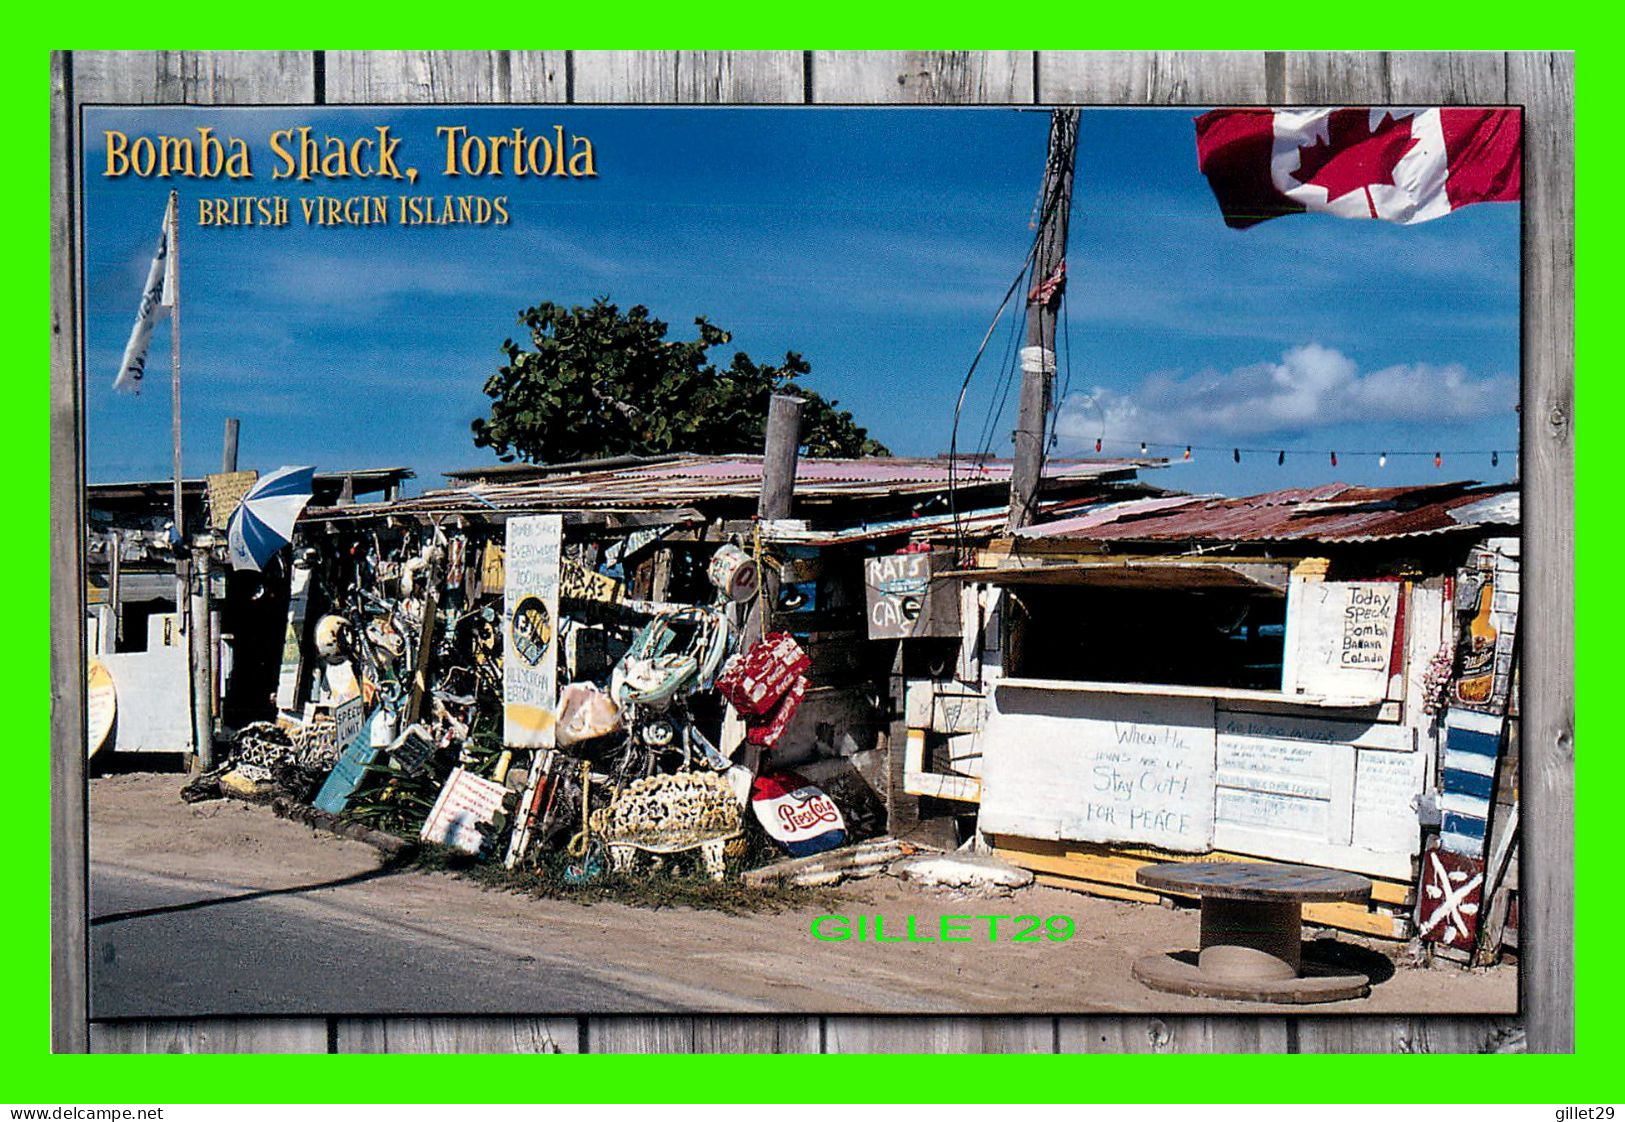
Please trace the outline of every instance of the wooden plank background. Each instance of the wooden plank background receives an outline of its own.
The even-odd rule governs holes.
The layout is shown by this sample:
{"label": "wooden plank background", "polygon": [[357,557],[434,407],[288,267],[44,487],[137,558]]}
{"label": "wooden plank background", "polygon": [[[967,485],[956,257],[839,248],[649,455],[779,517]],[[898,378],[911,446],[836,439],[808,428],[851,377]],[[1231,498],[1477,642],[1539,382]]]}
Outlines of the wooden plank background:
{"label": "wooden plank background", "polygon": [[[52,63],[52,725],[53,1047],[59,1051],[138,1052],[1055,1052],[1074,1053],[1571,1051],[1573,1035],[1573,56],[1565,53],[1031,52],[717,52],[499,51],[483,52],[60,52]],[[285,1018],[88,1023],[82,657],[82,343],[78,329],[76,108],[91,103],[432,103],[497,101],[607,103],[926,104],[1520,104],[1525,107],[1523,385],[1526,580],[1523,815],[1522,1018],[1278,1016],[1236,1017],[863,1017]]]}

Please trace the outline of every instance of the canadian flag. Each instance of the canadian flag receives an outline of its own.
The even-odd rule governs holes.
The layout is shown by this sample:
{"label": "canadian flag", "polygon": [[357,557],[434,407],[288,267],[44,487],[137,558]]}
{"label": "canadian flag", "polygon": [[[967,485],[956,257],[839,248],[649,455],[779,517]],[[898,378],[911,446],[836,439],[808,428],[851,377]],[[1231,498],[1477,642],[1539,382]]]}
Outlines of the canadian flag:
{"label": "canadian flag", "polygon": [[1229,227],[1244,228],[1284,214],[1315,212],[1409,224],[1432,220],[1471,203],[1519,200],[1521,185],[1521,110],[1517,108],[1324,108],[1303,110],[1217,109],[1195,120],[1199,168],[1207,177]]}

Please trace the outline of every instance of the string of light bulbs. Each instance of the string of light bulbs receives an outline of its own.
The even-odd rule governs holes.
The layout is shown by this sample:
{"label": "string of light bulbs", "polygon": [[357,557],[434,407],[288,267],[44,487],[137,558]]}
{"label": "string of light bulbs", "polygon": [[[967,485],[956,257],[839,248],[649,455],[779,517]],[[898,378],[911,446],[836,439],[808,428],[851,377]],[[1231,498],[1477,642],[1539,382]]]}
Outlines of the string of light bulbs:
{"label": "string of light bulbs", "polygon": [[1099,455],[1109,446],[1128,448],[1137,447],[1140,455],[1147,456],[1154,450],[1169,450],[1178,455],[1182,461],[1192,461],[1197,453],[1229,454],[1234,463],[1241,464],[1243,455],[1275,456],[1277,466],[1284,466],[1288,457],[1328,457],[1330,466],[1337,467],[1343,458],[1376,458],[1378,468],[1386,467],[1390,457],[1431,457],[1435,468],[1442,468],[1446,458],[1465,459],[1488,457],[1491,467],[1499,467],[1501,455],[1517,456],[1517,449],[1455,449],[1413,450],[1298,448],[1275,446],[1214,445],[1160,441],[1119,441],[1096,437],[1093,450]]}

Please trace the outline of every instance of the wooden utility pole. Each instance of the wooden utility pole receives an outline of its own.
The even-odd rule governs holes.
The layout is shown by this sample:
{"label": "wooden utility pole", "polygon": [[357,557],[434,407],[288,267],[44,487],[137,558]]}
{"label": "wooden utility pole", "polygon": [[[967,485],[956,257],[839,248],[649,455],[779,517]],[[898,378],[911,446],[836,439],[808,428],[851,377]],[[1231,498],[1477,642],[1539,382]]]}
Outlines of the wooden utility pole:
{"label": "wooden utility pole", "polygon": [[[793,508],[793,496],[798,462],[802,413],[806,399],[787,394],[775,394],[771,396],[764,440],[761,492],[759,496],[757,516],[759,523],[790,518]],[[747,609],[741,624],[741,643],[744,650],[757,642],[770,627],[773,608],[777,601],[780,585],[777,574],[765,565],[758,575],[760,586],[758,594]],[[728,752],[731,746],[723,745],[723,752]]]}
{"label": "wooden utility pole", "polygon": [[210,604],[211,558],[207,545],[193,548],[193,563],[188,581],[189,593],[188,663],[191,675],[191,694],[194,740],[197,768],[204,772],[214,767],[213,662],[210,639]]}
{"label": "wooden utility pole", "polygon": [[240,423],[238,418],[228,417],[225,421],[225,429],[221,472],[226,473],[231,473],[237,470]]}
{"label": "wooden utility pole", "polygon": [[792,500],[798,459],[801,418],[805,400],[791,395],[775,394],[771,398],[764,443],[762,485],[758,508],[758,518],[764,521],[789,518],[792,510]]}
{"label": "wooden utility pole", "polygon": [[1032,283],[1027,299],[1025,344],[1021,353],[1022,377],[1017,425],[1013,437],[1013,458],[1008,526],[1011,531],[1031,524],[1036,516],[1046,440],[1046,418],[1051,406],[1055,367],[1057,314],[1065,284],[1065,256],[1077,137],[1078,111],[1072,109],[1052,111],[1047,160],[1041,195],[1040,222],[1030,275]]}

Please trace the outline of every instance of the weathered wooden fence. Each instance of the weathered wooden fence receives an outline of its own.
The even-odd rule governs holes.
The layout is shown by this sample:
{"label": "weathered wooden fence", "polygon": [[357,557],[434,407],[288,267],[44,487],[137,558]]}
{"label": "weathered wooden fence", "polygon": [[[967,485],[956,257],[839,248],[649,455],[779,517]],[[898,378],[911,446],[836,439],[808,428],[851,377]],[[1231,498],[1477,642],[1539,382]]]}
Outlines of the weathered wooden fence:
{"label": "weathered wooden fence", "polygon": [[[1573,56],[1559,53],[1035,52],[607,52],[603,51],[329,52],[59,52],[52,63],[52,644],[53,1046],[60,1051],[149,1052],[1236,1052],[1380,1052],[1566,1051],[1573,1049],[1573,96]],[[509,103],[1018,104],[1128,105],[1521,104],[1526,108],[1523,221],[1523,460],[1526,582],[1522,634],[1525,646],[1520,1018],[1279,1016],[1233,1017],[852,1017],[314,1018],[211,1019],[89,1024],[84,773],[82,341],[79,317],[78,107],[98,103]]]}

